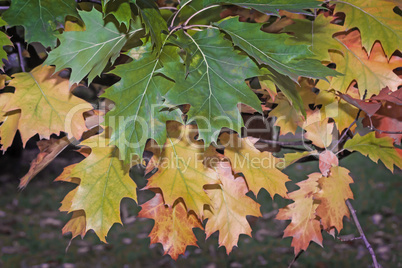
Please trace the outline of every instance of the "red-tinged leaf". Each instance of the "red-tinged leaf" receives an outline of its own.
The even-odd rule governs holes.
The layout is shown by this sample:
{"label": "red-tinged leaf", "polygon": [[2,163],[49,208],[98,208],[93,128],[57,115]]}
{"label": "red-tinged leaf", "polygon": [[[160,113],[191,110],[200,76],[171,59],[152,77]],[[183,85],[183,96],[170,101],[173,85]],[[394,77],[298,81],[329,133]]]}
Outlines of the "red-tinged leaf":
{"label": "red-tinged leaf", "polygon": [[338,93],[338,94],[340,97],[341,98],[347,102],[360,109],[370,116],[371,116],[377,112],[380,108],[381,107],[381,103],[379,102],[374,102],[369,100],[367,101],[356,99],[346,94]]}
{"label": "red-tinged leaf", "polygon": [[381,45],[378,41],[374,44],[369,57],[366,51],[362,48],[359,30],[355,30],[346,34],[339,35],[335,37],[342,46],[341,52],[335,51],[330,53],[332,61],[336,64],[336,70],[345,75],[331,78],[331,88],[341,92],[345,93],[353,81],[357,82],[361,96],[364,96],[367,89],[367,98],[371,97],[373,94],[377,95],[381,89],[388,87],[392,91],[396,91],[398,86],[402,84],[402,79],[397,76],[392,70],[402,66],[402,58],[396,55],[392,56],[389,61],[384,53]]}
{"label": "red-tinged leaf", "polygon": [[177,260],[178,256],[185,253],[187,246],[197,246],[197,240],[192,229],[197,228],[203,229],[202,224],[194,214],[188,213],[184,204],[182,201],[177,201],[172,207],[165,205],[161,194],[157,193],[154,198],[145,203],[141,206],[142,208],[138,215],[140,217],[147,218],[155,220],[154,226],[149,236],[151,240],[151,244],[160,243],[162,244],[165,254],[169,254],[174,260]]}
{"label": "red-tinged leaf", "polygon": [[377,96],[374,96],[370,99],[375,100],[385,101],[389,102],[394,103],[398,105],[402,105],[402,88],[401,88],[394,92],[390,91],[389,88],[383,88]]}
{"label": "red-tinged leaf", "polygon": [[374,132],[371,132],[361,137],[358,133],[351,139],[346,142],[343,148],[350,151],[357,151],[364,155],[369,157],[373,161],[377,163],[380,158],[383,163],[392,173],[395,165],[402,169],[402,149],[397,148],[393,146],[393,141],[390,137],[376,138]]}
{"label": "red-tinged leaf", "polygon": [[61,78],[55,71],[54,67],[46,66],[38,66],[29,73],[20,73],[14,74],[9,86],[15,87],[15,93],[11,96],[10,100],[2,110],[8,112],[16,110],[21,110],[21,116],[18,125],[24,147],[28,139],[38,133],[42,137],[49,138],[51,134],[57,134],[62,131],[67,133],[69,137],[74,137],[79,140],[83,132],[87,130],[85,124],[83,113],[92,109],[90,104],[72,94],[69,88],[69,84],[68,79]]}
{"label": "red-tinged leaf", "polygon": [[79,235],[80,235],[82,239],[85,235],[86,233],[86,223],[85,212],[82,210],[77,210],[79,211],[74,211],[71,218],[65,225],[62,230],[63,235],[68,233],[71,232],[72,236],[71,240],[75,238],[75,237]]}
{"label": "red-tinged leaf", "polygon": [[[402,137],[402,106],[395,103],[389,102],[385,102],[379,110],[371,118],[365,117],[362,122],[365,127],[371,127],[371,123],[376,129],[380,130],[375,132],[377,138],[389,137],[394,139],[395,144],[400,145]],[[398,132],[396,133],[386,133],[381,131]]]}
{"label": "red-tinged leaf", "polygon": [[337,157],[333,152],[329,150],[326,150],[319,154],[319,168],[323,176],[327,177],[329,174],[330,168],[334,166],[338,166],[339,165],[339,161]]}
{"label": "red-tinged leaf", "polygon": [[230,159],[232,167],[235,173],[242,173],[245,177],[245,179],[250,190],[257,196],[260,190],[264,188],[268,191],[272,198],[277,194],[283,197],[286,197],[287,190],[285,183],[289,180],[287,176],[275,167],[279,159],[275,158],[270,152],[261,152],[255,148],[253,142],[247,138],[239,138],[237,134],[222,133],[219,138],[220,142],[225,148],[224,155]]}
{"label": "red-tinged leaf", "polygon": [[343,217],[345,216],[349,217],[350,214],[348,208],[344,202],[348,199],[353,199],[353,194],[348,184],[353,183],[353,179],[349,175],[349,170],[343,167],[335,166],[330,169],[330,175],[327,177],[323,177],[318,180],[321,189],[322,190],[315,195],[316,199],[320,201],[320,203],[315,213],[321,218],[321,222],[325,230],[335,227],[339,233],[343,227]]}
{"label": "red-tinged leaf", "polygon": [[309,179],[296,183],[300,188],[299,190],[289,193],[288,198],[294,200],[294,203],[290,204],[284,208],[280,209],[276,217],[279,220],[291,220],[291,222],[284,231],[284,237],[293,237],[291,246],[293,246],[295,255],[296,255],[302,250],[306,250],[310,243],[310,241],[313,241],[321,246],[323,239],[321,233],[320,221],[316,216],[316,210],[319,204],[314,200],[314,196],[319,190],[318,180],[323,176],[319,173],[314,173],[309,175]]}
{"label": "red-tinged leaf", "polygon": [[232,173],[232,168],[228,162],[222,162],[217,165],[216,169],[219,175],[220,183],[219,185],[212,185],[206,186],[207,194],[211,198],[212,202],[211,210],[205,210],[205,216],[208,220],[205,229],[207,238],[215,232],[219,230],[219,246],[225,246],[227,254],[231,252],[234,246],[237,246],[239,235],[244,234],[251,236],[251,228],[246,218],[247,215],[261,217],[260,209],[260,205],[245,194],[249,191],[248,190],[246,183],[242,177],[235,178]]}
{"label": "red-tinged leaf", "polygon": [[29,169],[28,173],[21,178],[19,186],[20,189],[24,189],[27,185],[34,177],[57,157],[59,153],[60,153],[72,142],[66,136],[60,139],[56,139],[52,138],[49,140],[42,140],[37,142],[38,147],[40,151],[36,158],[31,163],[30,169]]}

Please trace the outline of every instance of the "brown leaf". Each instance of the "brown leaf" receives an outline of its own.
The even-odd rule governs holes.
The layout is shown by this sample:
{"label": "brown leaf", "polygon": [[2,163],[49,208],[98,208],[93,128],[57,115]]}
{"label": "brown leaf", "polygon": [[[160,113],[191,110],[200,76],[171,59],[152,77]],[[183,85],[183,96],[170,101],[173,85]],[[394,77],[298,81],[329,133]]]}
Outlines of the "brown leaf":
{"label": "brown leaf", "polygon": [[60,153],[71,143],[73,138],[70,141],[66,136],[60,139],[56,139],[52,138],[49,140],[42,140],[37,142],[38,147],[40,151],[35,160],[32,161],[30,168],[27,174],[21,178],[19,186],[20,189],[24,189],[27,185],[34,177],[57,157],[59,153]]}

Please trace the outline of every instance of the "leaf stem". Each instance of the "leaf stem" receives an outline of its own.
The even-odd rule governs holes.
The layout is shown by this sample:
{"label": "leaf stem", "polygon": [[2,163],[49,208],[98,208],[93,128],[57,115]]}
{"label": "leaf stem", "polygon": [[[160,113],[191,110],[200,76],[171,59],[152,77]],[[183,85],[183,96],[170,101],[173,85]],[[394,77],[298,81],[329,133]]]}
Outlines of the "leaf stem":
{"label": "leaf stem", "polygon": [[193,18],[204,11],[209,9],[212,8],[216,7],[220,7],[220,5],[212,5],[207,7],[206,7],[192,14],[183,24],[184,26],[188,26],[187,25],[192,18]]}
{"label": "leaf stem", "polygon": [[373,262],[374,268],[378,268],[380,267],[378,263],[376,258],[375,253],[371,245],[368,241],[364,233],[362,228],[356,215],[356,211],[353,207],[349,200],[347,200],[345,201],[352,215],[353,220],[361,236],[361,238],[364,242],[364,243],[370,254],[372,258]]}
{"label": "leaf stem", "polygon": [[174,27],[174,24],[175,20],[182,9],[188,4],[192,2],[191,0],[187,2],[181,6],[180,7],[175,13],[173,17],[170,25],[170,29]]}
{"label": "leaf stem", "polygon": [[332,152],[345,138],[347,134],[347,133],[350,129],[357,121],[359,117],[362,110],[360,108],[357,114],[355,119],[354,120],[349,126],[343,133],[340,138],[339,138],[337,142],[331,149]]}

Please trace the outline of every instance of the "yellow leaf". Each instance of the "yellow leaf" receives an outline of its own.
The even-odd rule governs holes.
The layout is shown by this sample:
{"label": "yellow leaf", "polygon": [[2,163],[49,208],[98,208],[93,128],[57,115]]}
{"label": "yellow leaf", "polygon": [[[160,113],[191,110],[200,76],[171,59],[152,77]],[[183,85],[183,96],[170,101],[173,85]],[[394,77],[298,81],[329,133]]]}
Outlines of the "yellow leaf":
{"label": "yellow leaf", "polygon": [[178,198],[183,198],[185,204],[188,210],[193,210],[200,219],[202,218],[204,204],[210,204],[210,200],[203,189],[203,185],[217,183],[217,175],[215,171],[204,166],[203,162],[204,150],[204,146],[203,142],[193,139],[197,133],[197,128],[193,125],[183,125],[174,121],[170,121],[167,125],[167,140],[160,155],[156,155],[153,159],[152,165],[158,166],[158,170],[149,180],[146,189],[153,188],[159,188],[162,190],[165,203],[172,206]]}
{"label": "yellow leaf", "polygon": [[325,230],[329,230],[331,227],[335,227],[340,232],[343,227],[343,217],[345,216],[349,217],[349,210],[345,203],[346,199],[353,199],[353,194],[349,186],[350,183],[353,183],[353,179],[349,175],[349,170],[343,167],[335,166],[330,169],[330,173],[328,177],[323,177],[318,180],[321,190],[316,196],[317,200],[319,200],[320,204],[317,209],[317,215],[321,218],[321,222]]}
{"label": "yellow leaf", "polygon": [[69,137],[74,137],[79,140],[83,132],[87,130],[85,124],[83,113],[92,109],[91,105],[83,100],[74,96],[69,89],[69,84],[68,80],[58,76],[58,73],[54,74],[54,67],[46,66],[38,66],[29,73],[20,73],[14,74],[9,86],[15,87],[15,92],[5,106],[3,111],[8,112],[16,110],[21,110],[21,116],[18,125],[24,146],[29,139],[37,133],[42,137],[49,139],[50,135],[54,133],[57,134],[61,131],[66,132]]}
{"label": "yellow leaf", "polygon": [[[120,203],[123,198],[127,197],[137,201],[136,189],[136,185],[129,175],[129,170],[130,166],[124,164],[119,158],[119,154],[118,149],[114,146],[103,146],[108,143],[109,137],[105,134],[109,131],[106,129],[101,135],[95,136],[83,142],[82,145],[89,146],[90,144],[91,152],[87,158],[70,168],[65,169],[57,180],[70,180],[70,178],[76,178],[80,179],[79,185],[67,195],[62,202],[61,211],[70,211],[84,210],[86,217],[86,231],[93,229],[102,242],[106,242],[105,238],[109,230],[114,223],[122,223],[120,217]],[[71,181],[76,183],[76,180]]]}
{"label": "yellow leaf", "polygon": [[334,123],[330,123],[328,122],[328,118],[326,118],[322,121],[318,121],[313,123],[309,125],[305,125],[303,129],[307,131],[304,135],[305,137],[313,142],[313,144],[321,148],[325,148],[329,146],[332,142],[332,136],[334,125]]}
{"label": "yellow leaf", "polygon": [[273,198],[275,194],[285,197],[287,192],[285,184],[289,180],[287,175],[286,175],[276,168],[276,165],[279,160],[270,153],[268,152],[260,152],[248,138],[239,138],[237,134],[222,133],[219,138],[220,142],[225,148],[225,156],[230,159],[232,167],[235,173],[243,173],[249,189],[257,196],[259,191],[263,188],[265,188]]}

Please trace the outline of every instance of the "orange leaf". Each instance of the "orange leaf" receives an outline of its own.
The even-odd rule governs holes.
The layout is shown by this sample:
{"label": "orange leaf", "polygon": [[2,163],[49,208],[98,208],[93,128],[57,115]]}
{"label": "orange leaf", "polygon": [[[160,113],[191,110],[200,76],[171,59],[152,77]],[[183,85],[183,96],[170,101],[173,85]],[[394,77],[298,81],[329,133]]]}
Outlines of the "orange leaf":
{"label": "orange leaf", "polygon": [[275,194],[285,197],[287,192],[285,184],[289,180],[287,175],[286,175],[276,168],[276,164],[279,160],[270,153],[268,152],[260,152],[248,138],[239,138],[237,134],[222,133],[219,138],[220,142],[225,148],[225,156],[230,159],[232,167],[235,173],[240,173],[244,174],[249,189],[257,196],[259,191],[263,188],[265,188],[273,198]]}
{"label": "orange leaf", "polygon": [[71,218],[62,229],[62,233],[63,235],[67,233],[71,232],[72,236],[71,240],[75,238],[75,237],[79,235],[80,235],[82,239],[85,235],[86,233],[86,223],[85,212],[82,210],[77,210],[79,211],[74,211]]}
{"label": "orange leaf", "polygon": [[21,178],[19,186],[20,190],[21,189],[25,188],[30,181],[35,176],[56,158],[71,142],[66,136],[60,139],[56,139],[52,138],[49,140],[42,140],[37,142],[40,152],[37,156],[36,159],[31,162],[30,168],[27,174]]}
{"label": "orange leaf", "polygon": [[299,190],[289,193],[288,198],[294,200],[294,203],[290,204],[284,208],[280,209],[275,219],[284,220],[291,219],[291,222],[284,231],[284,237],[293,237],[291,246],[294,246],[294,254],[297,255],[302,250],[306,250],[310,243],[310,241],[313,241],[321,246],[323,239],[321,233],[320,221],[316,216],[316,210],[319,204],[314,200],[314,196],[319,190],[318,180],[322,177],[320,173],[314,173],[309,175],[309,179],[296,183],[300,188]]}
{"label": "orange leaf", "polygon": [[225,246],[227,254],[231,252],[233,247],[237,245],[240,234],[245,234],[251,236],[251,228],[246,218],[247,215],[261,217],[260,209],[260,205],[246,195],[248,191],[247,185],[242,177],[235,178],[232,173],[232,168],[228,162],[222,162],[217,165],[217,169],[221,183],[220,185],[214,185],[206,186],[208,196],[212,199],[212,206],[211,210],[206,210],[205,215],[208,220],[205,229],[207,238],[216,231],[219,231],[219,246]]}
{"label": "orange leaf", "polygon": [[145,203],[141,206],[142,208],[138,215],[140,217],[154,219],[155,223],[153,228],[149,236],[151,239],[151,244],[157,243],[161,243],[164,249],[164,253],[170,255],[175,261],[180,254],[184,254],[187,247],[192,245],[198,247],[196,238],[192,230],[194,228],[198,228],[203,229],[202,224],[194,214],[188,213],[182,201],[178,201],[171,207],[163,203],[163,199],[161,194],[157,193],[154,198]]}
{"label": "orange leaf", "polygon": [[349,211],[345,203],[346,199],[353,199],[353,194],[348,184],[353,183],[353,179],[349,175],[349,169],[337,166],[330,169],[330,175],[327,177],[323,177],[319,179],[321,190],[316,196],[319,201],[321,202],[317,209],[317,214],[321,219],[324,229],[328,230],[332,227],[334,227],[340,232],[343,227],[343,217],[345,216],[349,217]]}
{"label": "orange leaf", "polygon": [[204,204],[210,204],[210,200],[203,189],[203,185],[217,183],[217,174],[211,169],[205,167],[203,163],[204,145],[202,141],[197,141],[193,138],[198,133],[195,125],[183,125],[174,121],[170,121],[167,125],[168,135],[167,140],[160,155],[156,155],[152,161],[151,165],[155,165],[159,169],[149,180],[145,189],[154,188],[159,188],[162,190],[164,199],[167,205],[172,206],[178,198],[183,198],[185,204],[188,210],[193,210],[200,219],[202,218]]}
{"label": "orange leaf", "polygon": [[336,90],[344,93],[355,79],[357,83],[360,91],[360,95],[363,96],[367,88],[367,98],[371,97],[373,94],[377,95],[383,88],[388,87],[392,91],[396,91],[399,85],[401,85],[402,81],[393,71],[395,69],[402,66],[402,59],[398,56],[392,56],[389,61],[385,55],[382,47],[380,43],[376,42],[373,47],[369,57],[365,50],[362,47],[360,34],[358,30],[353,31],[345,34],[339,35],[335,38],[342,46],[342,53],[333,51],[330,53],[332,61],[337,65],[336,70],[344,74],[344,76],[333,77],[331,81],[331,87]]}
{"label": "orange leaf", "polygon": [[[21,110],[21,116],[18,125],[24,147],[29,138],[38,133],[40,136],[48,139],[52,133],[58,134],[61,131],[66,132],[69,137],[74,137],[79,140],[83,132],[87,130],[84,122],[83,112],[91,110],[92,106],[83,100],[73,95],[69,89],[69,81],[53,73],[56,68],[48,66],[38,66],[29,73],[17,73],[8,85],[15,88],[15,93],[11,96],[10,100],[5,106],[3,111],[8,112],[16,110]],[[2,133],[2,135],[12,135],[12,133]]]}

